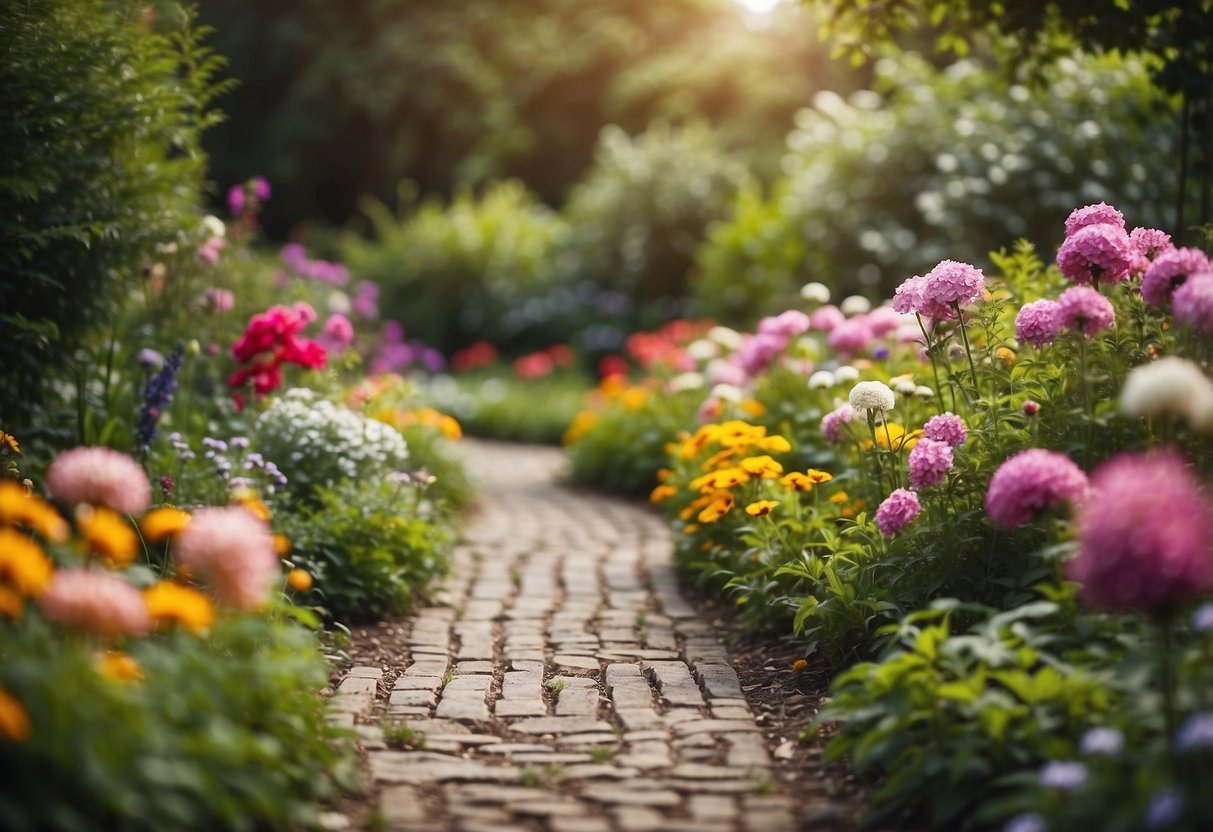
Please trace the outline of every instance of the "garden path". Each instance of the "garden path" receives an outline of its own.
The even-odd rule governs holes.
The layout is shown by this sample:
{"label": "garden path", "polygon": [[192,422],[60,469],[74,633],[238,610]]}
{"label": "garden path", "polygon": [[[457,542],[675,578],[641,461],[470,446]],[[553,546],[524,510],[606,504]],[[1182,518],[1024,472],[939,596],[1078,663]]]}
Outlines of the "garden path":
{"label": "garden path", "polygon": [[[717,628],[681,597],[671,564],[671,536],[662,517],[637,504],[577,490],[557,481],[563,456],[553,449],[465,440],[466,460],[481,492],[454,553],[454,570],[433,603],[405,619],[393,661],[350,669],[337,687],[334,719],[356,725],[369,761],[382,820],[388,829],[423,830],[595,832],[621,831],[780,832],[798,828],[793,799],[774,781],[771,756]],[[391,732],[385,743],[383,722],[411,730]]]}

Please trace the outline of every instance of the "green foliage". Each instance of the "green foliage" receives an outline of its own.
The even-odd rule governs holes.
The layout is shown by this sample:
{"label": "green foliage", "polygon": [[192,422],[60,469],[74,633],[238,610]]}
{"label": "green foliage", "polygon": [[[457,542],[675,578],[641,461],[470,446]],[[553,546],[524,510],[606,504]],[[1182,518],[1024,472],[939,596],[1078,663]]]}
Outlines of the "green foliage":
{"label": "green foliage", "polygon": [[427,499],[423,485],[372,478],[361,478],[316,490],[316,504],[281,516],[281,531],[292,541],[291,562],[314,576],[315,586],[303,600],[317,602],[332,619],[346,623],[373,621],[406,611],[431,580],[449,570],[447,548],[452,537],[439,508]]}
{"label": "green foliage", "polygon": [[96,644],[59,637],[38,616],[28,615],[22,622],[4,623],[0,635],[0,686],[18,698],[28,710],[33,732],[24,743],[0,742],[0,767],[7,773],[0,784],[0,825],[15,832],[30,830],[296,829],[317,823],[320,801],[331,801],[357,778],[351,746],[327,721],[320,691],[327,681],[327,666],[317,651],[313,634],[295,624],[259,615],[223,615],[205,639],[183,633],[131,643],[128,651],[144,671],[141,681],[112,681],[96,670]]}
{"label": "green foliage", "polygon": [[701,272],[692,289],[703,314],[747,323],[794,303],[799,286],[809,280],[823,281],[844,294],[856,292],[887,296],[898,283],[946,258],[974,262],[1020,236],[1048,245],[1059,243],[1065,217],[1077,205],[1104,200],[1117,204],[1138,226],[1161,227],[1172,200],[1169,149],[1175,147],[1172,104],[1150,84],[1146,63],[1122,58],[1069,57],[1044,71],[1044,84],[1029,84],[964,61],[940,72],[912,53],[878,61],[876,88],[844,98],[823,92],[797,117],[781,179],[765,202],[750,193],[738,200],[732,220],[712,228],[696,259]]}
{"label": "green foliage", "polygon": [[219,119],[210,103],[225,87],[213,81],[221,63],[201,42],[209,30],[194,28],[187,13],[158,34],[142,16],[144,6],[122,0],[50,0],[34,3],[6,0],[0,9],[0,52],[5,56],[0,71],[0,144],[6,149],[0,163],[0,291],[5,299],[0,321],[0,406],[9,418],[25,412],[41,398],[41,385],[49,366],[63,365],[91,327],[111,318],[157,244],[191,242],[198,233],[197,201],[207,162],[200,148],[200,134]]}
{"label": "green foliage", "polygon": [[454,415],[468,434],[478,437],[557,445],[583,404],[590,385],[589,380],[580,373],[558,372],[539,379],[520,379],[498,368],[433,379],[421,394],[438,408]]}

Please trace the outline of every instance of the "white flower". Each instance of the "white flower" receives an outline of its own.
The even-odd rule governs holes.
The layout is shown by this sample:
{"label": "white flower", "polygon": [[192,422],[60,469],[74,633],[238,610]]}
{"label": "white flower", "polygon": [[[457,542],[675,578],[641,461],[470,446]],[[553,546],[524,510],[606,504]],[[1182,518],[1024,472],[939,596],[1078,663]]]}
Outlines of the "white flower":
{"label": "white flower", "polygon": [[870,415],[873,411],[882,413],[892,410],[895,406],[895,398],[893,390],[883,383],[878,381],[858,382],[852,389],[849,395],[849,403],[855,412]]}
{"label": "white flower", "polygon": [[222,220],[213,215],[207,215],[202,218],[202,225],[208,237],[226,238],[226,227]]}
{"label": "white flower", "polygon": [[822,370],[813,373],[808,380],[808,385],[809,389],[826,389],[835,385],[835,378],[834,374],[828,371]]}
{"label": "white flower", "polygon": [[867,298],[857,295],[853,295],[843,299],[840,305],[840,311],[848,317],[865,314],[871,310],[871,303]]}
{"label": "white flower", "polygon": [[1136,367],[1128,374],[1121,392],[1120,409],[1128,415],[1136,417],[1170,415],[1184,418],[1194,423],[1204,401],[1213,396],[1213,384],[1193,362],[1177,357],[1165,357],[1156,361]]}
{"label": "white flower", "polygon": [[695,372],[686,372],[672,378],[669,383],[669,389],[673,392],[682,392],[702,388],[706,382],[702,374]]}
{"label": "white flower", "polygon": [[859,370],[852,366],[848,365],[844,365],[837,368],[834,372],[834,376],[836,383],[841,384],[857,380],[860,376]]}
{"label": "white flower", "polygon": [[733,385],[723,384],[717,384],[712,389],[709,394],[711,398],[737,403],[744,399],[744,391],[740,388]]}
{"label": "white flower", "polygon": [[913,395],[917,386],[913,380],[912,375],[906,374],[890,379],[890,387],[897,393],[907,396]]}
{"label": "white flower", "polygon": [[915,388],[913,392],[914,396],[925,399],[933,397],[934,391],[929,386],[920,385]]}
{"label": "white flower", "polygon": [[347,315],[351,312],[351,302],[349,296],[344,292],[339,290],[335,290],[326,297],[325,304],[329,312]]}
{"label": "white flower", "polygon": [[719,345],[710,340],[704,339],[697,339],[689,344],[686,349],[687,354],[695,360],[700,362],[709,360],[718,356],[720,351]]}
{"label": "white flower", "polygon": [[722,326],[713,326],[707,334],[707,338],[728,350],[735,350],[740,347],[742,340],[742,335],[735,330]]}
{"label": "white flower", "polygon": [[811,282],[804,285],[800,290],[800,294],[803,299],[821,304],[829,303],[830,297],[830,289],[820,282]]}

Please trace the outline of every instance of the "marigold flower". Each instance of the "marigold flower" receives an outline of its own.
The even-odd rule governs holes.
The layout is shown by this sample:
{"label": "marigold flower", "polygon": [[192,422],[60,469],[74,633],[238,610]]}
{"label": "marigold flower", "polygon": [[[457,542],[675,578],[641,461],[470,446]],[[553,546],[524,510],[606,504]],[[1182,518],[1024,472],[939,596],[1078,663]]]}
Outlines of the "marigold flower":
{"label": "marigold flower", "polygon": [[792,662],[791,669],[794,672],[802,672],[809,667],[809,662],[803,658],[799,658]]}
{"label": "marigold flower", "polygon": [[702,523],[710,523],[715,522],[729,512],[734,506],[734,498],[730,494],[722,493],[715,495],[709,505],[700,512],[697,519]]}
{"label": "marigold flower", "polygon": [[159,629],[177,624],[195,635],[203,635],[213,624],[215,616],[214,606],[206,595],[195,589],[173,581],[161,581],[144,591],[144,599],[153,624]]}
{"label": "marigold flower", "polygon": [[280,533],[274,533],[271,538],[273,552],[280,558],[285,557],[291,552],[292,548],[291,540],[285,535]]}
{"label": "marigold flower", "polygon": [[23,486],[12,480],[0,480],[0,523],[23,526],[36,532],[46,539],[53,542],[65,542],[70,535],[70,527],[54,507],[38,496],[30,494]]}
{"label": "marigold flower", "polygon": [[768,515],[779,505],[779,501],[769,500],[759,500],[749,504],[745,507],[745,511],[749,516],[759,517]]}
{"label": "marigold flower", "polygon": [[690,486],[692,490],[699,491],[722,489],[729,488],[749,482],[752,478],[750,474],[739,467],[731,467],[708,473],[691,481]]}
{"label": "marigold flower", "polygon": [[22,596],[8,587],[0,584],[0,614],[11,619],[16,619],[22,614],[24,607],[24,600]]}
{"label": "marigold flower", "polygon": [[463,435],[462,428],[460,424],[454,417],[443,414],[438,422],[438,428],[441,434],[447,439],[453,441],[457,441],[461,439]]}
{"label": "marigold flower", "polygon": [[1009,348],[1004,346],[1002,347],[998,347],[995,351],[995,356],[1007,366],[1014,364],[1017,357],[1015,351]]}
{"label": "marigold flower", "polygon": [[1081,503],[1087,495],[1088,483],[1085,473],[1071,460],[1063,454],[1038,448],[1032,448],[1013,455],[1003,463],[991,478],[985,499],[987,513],[993,521],[1007,528],[1015,528],[1032,520],[1039,511],[1052,507],[1062,502]]}
{"label": "marigold flower", "polygon": [[768,455],[760,456],[748,457],[740,460],[738,467],[752,476],[767,479],[773,479],[783,473],[783,465]]}
{"label": "marigold flower", "polygon": [[829,499],[831,503],[839,505],[844,504],[849,500],[848,494],[844,491],[839,491],[832,495]]}
{"label": "marigold flower", "polygon": [[786,453],[791,451],[791,444],[785,437],[778,435],[772,435],[763,438],[757,441],[756,447],[760,450],[776,453]]}
{"label": "marigold flower", "polygon": [[0,450],[6,448],[15,454],[21,454],[21,452],[18,441],[14,436],[0,429]]}
{"label": "marigold flower", "polygon": [[267,524],[239,505],[224,508],[204,508],[195,513],[189,525],[177,538],[175,557],[191,574],[200,575],[210,580],[220,601],[245,610],[256,609],[264,602],[270,583],[279,573],[279,565]]}
{"label": "marigold flower", "polygon": [[760,418],[767,413],[767,407],[758,401],[753,399],[746,399],[739,403],[740,408],[747,415],[752,418]]}
{"label": "marigold flower", "polygon": [[138,538],[130,524],[120,515],[104,507],[81,504],[76,513],[77,526],[90,551],[107,565],[114,567],[126,566],[134,560],[138,546]]}
{"label": "marigold flower", "polygon": [[172,507],[162,507],[153,510],[144,516],[140,522],[140,527],[143,537],[150,542],[158,542],[183,530],[189,522],[190,516],[186,511]]}
{"label": "marigold flower", "polygon": [[807,492],[811,491],[814,485],[813,481],[805,474],[801,472],[790,472],[784,476],[778,481],[786,488],[802,492]]}
{"label": "marigold flower", "polygon": [[112,681],[140,681],[143,677],[142,669],[134,659],[121,651],[113,650],[107,650],[98,654],[97,659],[98,670],[103,676]]}
{"label": "marigold flower", "polygon": [[11,694],[0,687],[0,738],[16,742],[25,742],[31,734],[32,730],[30,720],[25,708],[19,700]]}
{"label": "marigold flower", "polygon": [[878,508],[874,519],[879,530],[884,537],[892,537],[898,534],[917,517],[921,510],[921,506],[918,496],[912,491],[900,488],[892,492],[881,504]]}
{"label": "marigold flower", "polygon": [[43,615],[48,619],[106,637],[145,635],[151,628],[151,619],[141,593],[129,583],[112,573],[91,569],[57,570],[39,602]]}
{"label": "marigold flower", "polygon": [[130,457],[106,447],[85,447],[81,446],[62,453],[50,466],[45,480],[50,493],[58,499],[68,503],[88,503],[105,506],[123,514],[138,515],[146,511],[151,501],[151,487],[147,477],[140,465]]}
{"label": "marigold flower", "polygon": [[655,487],[651,492],[649,496],[650,502],[655,504],[663,502],[677,494],[677,489],[673,486],[663,484]]}
{"label": "marigold flower", "polygon": [[13,529],[0,527],[0,586],[5,586],[24,596],[39,597],[49,587],[54,569],[52,563],[35,541]]}
{"label": "marigold flower", "polygon": [[306,592],[311,589],[313,583],[313,579],[310,573],[305,570],[298,568],[294,568],[289,571],[286,578],[288,586],[293,590],[300,593]]}

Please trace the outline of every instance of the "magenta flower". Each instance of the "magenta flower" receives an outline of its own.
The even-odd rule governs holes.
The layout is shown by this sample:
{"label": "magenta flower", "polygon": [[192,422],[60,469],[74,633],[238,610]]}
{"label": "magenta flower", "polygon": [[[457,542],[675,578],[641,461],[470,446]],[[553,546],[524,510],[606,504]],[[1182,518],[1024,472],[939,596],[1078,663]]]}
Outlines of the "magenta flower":
{"label": "magenta flower", "polygon": [[260,176],[255,176],[250,181],[253,194],[257,199],[264,202],[270,199],[272,192],[270,185],[264,177]]}
{"label": "magenta flower", "polygon": [[788,338],[777,334],[758,333],[754,335],[744,335],[740,346],[732,357],[732,362],[743,370],[747,377],[752,378],[761,373],[781,354],[788,344]]}
{"label": "magenta flower", "polygon": [[875,336],[865,316],[860,315],[841,322],[831,330],[827,338],[827,343],[830,348],[845,355],[851,355],[861,352],[866,349]]}
{"label": "magenta flower", "polygon": [[923,428],[923,438],[946,443],[951,447],[957,447],[963,444],[967,438],[967,428],[962,418],[950,412],[946,412],[928,419]]}
{"label": "magenta flower", "polygon": [[1185,282],[1189,275],[1213,270],[1213,266],[1203,252],[1194,248],[1175,248],[1159,254],[1145,273],[1141,286],[1141,296],[1145,302],[1157,307],[1165,308],[1169,306],[1174,291]]}
{"label": "magenta flower", "polygon": [[855,414],[849,403],[845,403],[824,416],[821,423],[821,429],[823,437],[828,444],[835,445],[841,443],[844,438],[844,425],[852,421]]}
{"label": "magenta flower", "polygon": [[378,302],[380,291],[379,285],[371,281],[360,281],[354,288],[354,295],[351,301],[351,308],[355,314],[363,318],[370,319],[377,318],[379,314]]}
{"label": "magenta flower", "polygon": [[1129,237],[1123,227],[1104,223],[1082,226],[1065,239],[1057,254],[1056,261],[1059,268],[1064,275],[1080,284],[1094,284],[1115,282],[1126,278],[1133,263],[1133,252]]}
{"label": "magenta flower", "polygon": [[921,489],[942,483],[953,466],[953,447],[946,442],[924,438],[918,441],[909,454],[908,463],[909,468],[908,479],[910,486],[915,489]]}
{"label": "magenta flower", "polygon": [[257,609],[265,600],[271,583],[280,573],[278,559],[274,552],[271,536],[267,525],[241,505],[219,508],[203,508],[194,513],[185,529],[178,535],[174,555],[180,565],[194,575],[203,577],[211,583],[219,600],[234,607],[245,610]]}
{"label": "magenta flower", "polygon": [[895,312],[905,315],[919,313],[923,302],[922,293],[925,279],[921,276],[916,275],[906,279],[896,289],[892,303],[892,307]]}
{"label": "magenta flower", "polygon": [[227,200],[229,211],[232,216],[240,216],[244,211],[246,204],[246,197],[244,185],[236,184],[229,187],[227,194]]}
{"label": "magenta flower", "polygon": [[884,537],[892,537],[898,534],[917,517],[921,510],[921,506],[918,496],[912,491],[900,488],[893,491],[879,506],[874,519],[879,530]]}
{"label": "magenta flower", "polygon": [[942,317],[937,314],[931,314],[934,309],[947,309],[950,317],[956,317],[952,308],[954,304],[964,307],[976,301],[982,296],[985,285],[982,271],[968,264],[950,260],[943,260],[922,278],[922,293],[923,307],[920,311],[933,317]]}
{"label": "magenta flower", "polygon": [[985,500],[986,511],[994,522],[1009,529],[1028,523],[1042,510],[1053,507],[1062,502],[1081,504],[1086,496],[1088,488],[1087,477],[1079,467],[1065,455],[1043,449],[1033,448],[1016,454],[1005,461],[991,478]]}
{"label": "magenta flower", "polygon": [[62,453],[47,469],[46,482],[48,489],[53,496],[66,503],[87,503],[105,506],[123,514],[138,515],[147,510],[151,501],[151,485],[141,466],[132,457],[106,447],[87,447],[81,446]]}
{"label": "magenta flower", "polygon": [[216,314],[228,311],[234,308],[234,295],[232,291],[228,289],[217,287],[211,287],[206,290],[204,294],[204,301],[207,309]]}
{"label": "magenta flower", "polygon": [[56,571],[46,592],[39,600],[39,606],[46,619],[109,638],[144,635],[151,630],[151,619],[142,595],[135,587],[123,579],[109,572],[91,569],[61,569]]}
{"label": "magenta flower", "polygon": [[830,331],[845,320],[843,313],[835,305],[823,305],[813,312],[809,319],[811,329],[821,331]]}
{"label": "magenta flower", "polygon": [[324,334],[337,343],[347,345],[354,339],[354,329],[352,324],[346,316],[340,313],[333,313],[327,320],[324,326]]}
{"label": "magenta flower", "polygon": [[1172,295],[1172,308],[1176,320],[1205,333],[1213,333],[1213,272],[1202,272],[1190,276]]}
{"label": "magenta flower", "polygon": [[790,339],[807,331],[810,327],[810,317],[799,310],[792,309],[775,316],[765,318],[760,321],[757,328],[758,333],[765,334],[779,335],[786,339]]}
{"label": "magenta flower", "polygon": [[1063,327],[1058,301],[1043,299],[1025,304],[1019,311],[1015,319],[1016,335],[1020,343],[1030,343],[1038,349],[1052,342],[1060,333]]}
{"label": "magenta flower", "polygon": [[1134,259],[1132,270],[1135,274],[1144,273],[1159,254],[1174,248],[1171,236],[1167,233],[1160,230],[1139,227],[1133,229],[1129,235]]}
{"label": "magenta flower", "polygon": [[1079,553],[1067,565],[1067,576],[1081,583],[1080,596],[1094,607],[1111,610],[1129,608],[1156,613],[1208,593],[1213,587],[1213,510],[1190,466],[1176,455],[1122,454],[1093,472],[1091,496],[1078,516]]}
{"label": "magenta flower", "polygon": [[1081,332],[1084,336],[1089,337],[1113,326],[1115,322],[1115,313],[1111,302],[1098,291],[1087,286],[1075,286],[1064,291],[1058,299],[1058,312],[1060,321],[1063,327]]}
{"label": "magenta flower", "polygon": [[1106,224],[1125,229],[1125,222],[1122,213],[1114,207],[1103,202],[1074,209],[1065,222],[1065,236],[1070,237],[1082,228],[1093,225]]}

